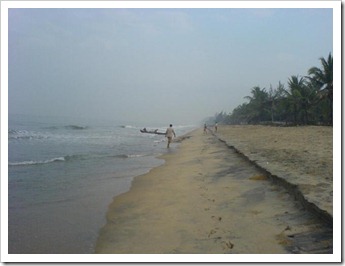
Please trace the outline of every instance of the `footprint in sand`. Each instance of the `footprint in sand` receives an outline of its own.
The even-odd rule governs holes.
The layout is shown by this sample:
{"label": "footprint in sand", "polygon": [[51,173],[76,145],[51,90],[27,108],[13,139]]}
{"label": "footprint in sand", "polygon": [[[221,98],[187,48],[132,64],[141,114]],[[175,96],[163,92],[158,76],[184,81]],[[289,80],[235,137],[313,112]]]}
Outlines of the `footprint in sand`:
{"label": "footprint in sand", "polygon": [[213,233],[214,235],[217,231],[213,229],[209,232],[208,237],[210,237]]}
{"label": "footprint in sand", "polygon": [[222,241],[223,245],[224,244],[223,248],[224,250],[227,249],[231,249],[235,246],[234,245],[231,241]]}
{"label": "footprint in sand", "polygon": [[222,217],[211,216],[211,218],[216,220],[221,221],[222,219]]}

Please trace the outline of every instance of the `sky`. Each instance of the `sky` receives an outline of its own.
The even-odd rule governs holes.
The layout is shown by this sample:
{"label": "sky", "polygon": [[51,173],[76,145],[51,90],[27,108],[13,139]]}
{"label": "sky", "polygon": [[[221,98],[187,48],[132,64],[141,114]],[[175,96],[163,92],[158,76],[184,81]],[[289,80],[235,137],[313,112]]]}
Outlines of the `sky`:
{"label": "sky", "polygon": [[8,14],[8,114],[21,114],[84,117],[114,121],[140,122],[149,126],[154,123],[172,124],[198,124],[204,119],[222,111],[229,113],[237,106],[247,101],[244,97],[249,95],[252,88],[258,85],[262,88],[277,87],[279,81],[287,86],[288,78],[294,75],[306,76],[310,67],[321,67],[319,58],[333,52],[333,38],[332,9],[320,8],[211,8],[191,8],[163,9],[143,8],[125,9],[121,8],[87,9],[80,8],[62,9],[10,8]]}

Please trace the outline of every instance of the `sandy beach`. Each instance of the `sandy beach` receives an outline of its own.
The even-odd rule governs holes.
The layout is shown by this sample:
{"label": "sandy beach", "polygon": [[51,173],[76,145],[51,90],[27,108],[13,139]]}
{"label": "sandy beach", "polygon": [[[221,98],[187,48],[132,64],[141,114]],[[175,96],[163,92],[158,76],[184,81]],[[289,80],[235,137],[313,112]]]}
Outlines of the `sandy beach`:
{"label": "sandy beach", "polygon": [[[322,214],[332,215],[332,128],[320,127],[282,128],[253,126],[221,126],[216,134],[203,134],[201,129],[189,133],[179,145],[175,143],[169,152],[162,157],[165,161],[164,165],[153,169],[147,174],[136,177],[129,192],[114,198],[107,213],[107,224],[101,229],[96,248],[96,253],[139,254],[278,254],[301,253],[332,253],[332,230],[324,221],[307,210],[295,196],[279,184],[272,183],[270,175],[247,160],[251,160],[259,166],[265,164],[267,170],[274,175],[281,174],[291,182],[296,182],[298,188],[305,193],[308,200],[313,201]],[[322,197],[322,205],[317,197]]]}
{"label": "sandy beach", "polygon": [[288,183],[296,185],[307,201],[313,204],[319,209],[332,217],[333,213],[333,127],[310,126],[290,127],[281,127],[253,126],[247,125],[245,126],[223,126],[218,132],[218,137],[223,140],[229,145],[235,147],[236,149],[258,165],[273,174],[287,181]]}

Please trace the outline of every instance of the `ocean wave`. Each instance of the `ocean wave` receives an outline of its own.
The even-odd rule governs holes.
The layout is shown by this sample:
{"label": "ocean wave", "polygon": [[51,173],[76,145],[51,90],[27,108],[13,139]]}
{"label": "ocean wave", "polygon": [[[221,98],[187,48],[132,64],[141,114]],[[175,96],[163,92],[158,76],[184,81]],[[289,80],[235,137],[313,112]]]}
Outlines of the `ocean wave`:
{"label": "ocean wave", "polygon": [[131,154],[126,156],[128,157],[126,158],[135,158],[149,156],[145,154]]}
{"label": "ocean wave", "polygon": [[32,165],[36,165],[47,164],[55,162],[60,162],[65,161],[65,158],[63,157],[57,157],[59,158],[54,158],[49,160],[37,161],[31,161],[15,162],[9,162],[8,166],[19,166]]}
{"label": "ocean wave", "polygon": [[163,138],[159,140],[154,140],[154,143],[159,143],[166,142],[166,140],[167,139]]}
{"label": "ocean wave", "polygon": [[112,158],[121,158],[123,159],[136,158],[148,156],[150,155],[146,154],[129,154],[109,155],[101,155],[81,154],[78,154],[74,155],[69,155],[61,157],[54,158],[52,159],[35,161],[33,160],[29,161],[15,162],[9,162],[8,165],[11,166],[20,166],[35,165],[50,164],[50,163],[67,162],[75,161],[80,160],[78,161],[93,159]]}
{"label": "ocean wave", "polygon": [[10,129],[8,131],[8,139],[45,139],[49,137],[42,134],[36,132],[24,130],[20,130]]}
{"label": "ocean wave", "polygon": [[138,129],[137,128],[136,126],[128,125],[122,125],[118,127],[123,128],[134,129]]}
{"label": "ocean wave", "polygon": [[33,165],[37,165],[53,163],[62,162],[67,162],[79,160],[86,160],[92,158],[90,155],[84,154],[78,154],[74,155],[70,155],[59,157],[57,157],[52,159],[33,161],[35,160],[30,161],[16,162],[9,162],[8,166],[18,166]]}
{"label": "ocean wave", "polygon": [[56,130],[64,129],[71,130],[83,130],[88,129],[88,126],[72,125],[67,125],[63,126],[52,126],[44,127],[43,129],[55,131]]}
{"label": "ocean wave", "polygon": [[64,126],[64,128],[72,130],[84,130],[89,128],[86,126],[72,125],[66,125],[68,126]]}
{"label": "ocean wave", "polygon": [[65,135],[61,135],[61,133],[55,133],[55,131],[60,129],[65,130],[69,130],[73,131],[80,130],[85,130],[89,128],[86,126],[70,125],[66,125],[68,126],[56,127],[57,126],[43,128],[46,130],[44,131],[39,131],[20,129],[22,130],[16,129],[9,129],[8,132],[8,139],[11,140],[40,140],[65,137]]}
{"label": "ocean wave", "polygon": [[121,154],[113,156],[113,157],[117,158],[121,158],[125,159],[130,158],[135,158],[149,156],[146,154]]}
{"label": "ocean wave", "polygon": [[35,165],[48,164],[52,163],[63,162],[68,162],[78,160],[86,160],[91,158],[91,156],[86,154],[78,154],[74,155],[70,155],[59,157],[57,157],[52,159],[33,161],[35,160],[30,161],[14,162],[9,162],[8,166],[16,166]]}

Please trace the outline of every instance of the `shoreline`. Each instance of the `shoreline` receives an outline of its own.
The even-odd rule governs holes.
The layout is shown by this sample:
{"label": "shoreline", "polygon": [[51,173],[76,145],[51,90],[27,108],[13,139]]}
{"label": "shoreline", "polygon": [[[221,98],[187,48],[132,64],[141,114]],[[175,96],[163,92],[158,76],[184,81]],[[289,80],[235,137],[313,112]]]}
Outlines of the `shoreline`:
{"label": "shoreline", "polygon": [[[115,198],[109,206],[107,214],[107,224],[101,229],[96,246],[96,253],[216,253],[277,253],[281,254],[293,252],[298,243],[291,242],[284,230],[289,227],[290,234],[304,234],[306,229],[315,231],[319,224],[314,218],[304,213],[297,215],[300,210],[295,206],[294,199],[289,196],[291,200],[280,202],[281,198],[287,197],[287,193],[267,180],[270,177],[263,174],[251,163],[239,161],[229,170],[229,156],[234,156],[231,160],[237,160],[239,156],[236,151],[231,152],[227,143],[218,136],[209,135],[203,135],[201,129],[196,129],[174,141],[183,143],[171,152],[159,157],[165,161],[162,165],[152,169],[146,174],[134,178],[132,185],[129,191]],[[264,216],[258,226],[251,224],[253,217]],[[240,222],[230,213],[234,210],[244,217]],[[239,228],[237,222],[253,226],[252,230]],[[262,241],[270,244],[265,248],[259,246]],[[260,199],[259,203],[252,199],[252,193]],[[255,237],[251,236],[249,232],[257,228]],[[246,164],[241,171],[237,169],[240,164]],[[239,237],[232,230],[241,232]],[[323,250],[329,251],[329,247],[324,246]],[[275,221],[276,217],[280,217],[280,222]],[[238,191],[242,191],[243,195],[237,195]],[[247,222],[249,212],[252,217]],[[281,206],[285,206],[285,211],[281,210]],[[326,233],[329,239],[329,227]],[[268,195],[276,200],[269,200]],[[212,224],[214,229],[207,228]],[[252,192],[246,190],[252,188]],[[266,219],[270,222],[268,226]]]}

